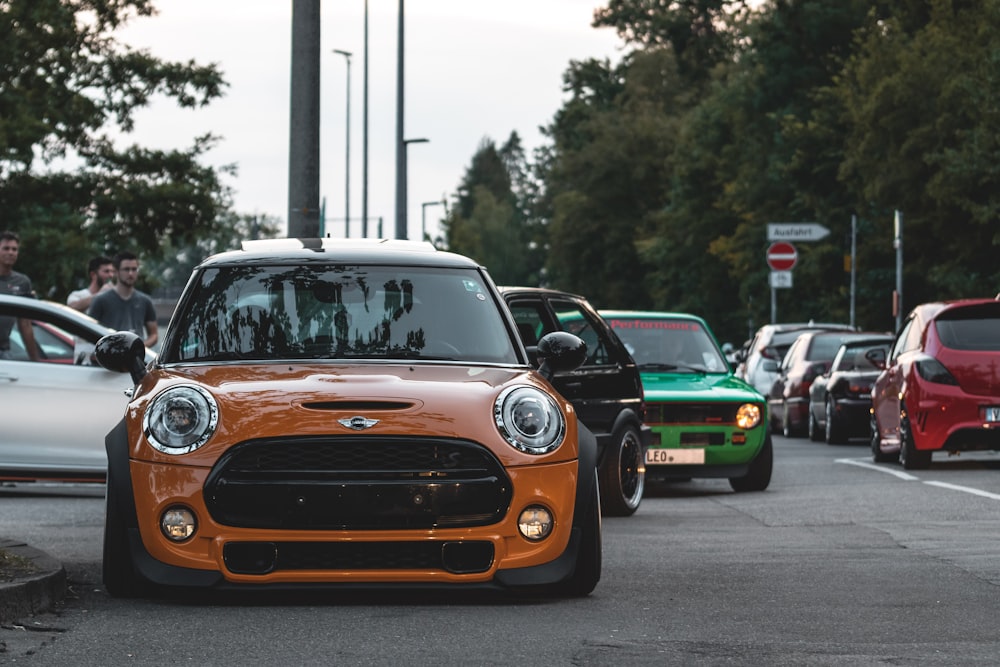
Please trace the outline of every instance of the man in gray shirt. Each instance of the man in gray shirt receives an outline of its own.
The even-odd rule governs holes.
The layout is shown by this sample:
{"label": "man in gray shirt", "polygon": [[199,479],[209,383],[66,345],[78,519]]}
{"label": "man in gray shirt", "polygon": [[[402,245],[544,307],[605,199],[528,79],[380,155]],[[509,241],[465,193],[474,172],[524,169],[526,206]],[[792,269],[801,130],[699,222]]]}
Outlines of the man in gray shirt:
{"label": "man in gray shirt", "polygon": [[144,339],[145,347],[153,347],[158,339],[158,328],[155,309],[152,300],[147,294],[135,289],[139,268],[138,258],[131,252],[121,252],[113,260],[117,274],[117,283],[114,289],[101,292],[92,299],[88,314],[102,324],[118,331],[131,331]]}
{"label": "man in gray shirt", "polygon": [[[20,238],[14,231],[1,231],[0,236],[0,294],[4,294],[34,298],[31,280],[24,274],[14,271],[13,267],[17,260],[20,246]],[[0,317],[0,359],[10,359],[10,337],[16,321],[21,339],[29,358],[33,361],[40,360],[31,320],[24,318]]]}

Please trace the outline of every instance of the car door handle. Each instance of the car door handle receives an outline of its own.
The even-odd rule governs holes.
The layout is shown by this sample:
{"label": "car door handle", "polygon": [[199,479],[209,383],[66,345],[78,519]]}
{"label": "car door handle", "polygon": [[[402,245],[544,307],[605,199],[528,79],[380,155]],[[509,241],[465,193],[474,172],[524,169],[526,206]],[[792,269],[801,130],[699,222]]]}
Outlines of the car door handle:
{"label": "car door handle", "polygon": [[16,382],[19,378],[17,376],[1,373],[0,374],[0,381]]}

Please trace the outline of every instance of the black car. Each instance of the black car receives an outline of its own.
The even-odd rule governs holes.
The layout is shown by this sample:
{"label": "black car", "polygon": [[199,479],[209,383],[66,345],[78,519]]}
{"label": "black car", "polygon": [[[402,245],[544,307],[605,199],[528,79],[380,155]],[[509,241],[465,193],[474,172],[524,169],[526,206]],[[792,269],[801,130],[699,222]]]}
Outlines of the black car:
{"label": "black car", "polygon": [[650,428],[643,423],[645,408],[642,383],[636,364],[623,343],[583,296],[545,288],[500,287],[501,293],[511,311],[530,359],[535,363],[537,341],[543,336],[554,331],[565,331],[582,338],[587,344],[587,358],[583,365],[572,371],[555,374],[552,381],[556,389],[573,404],[581,420],[597,436],[600,487],[603,512],[608,515],[625,516],[633,514],[640,505],[645,482],[644,453],[652,437]]}
{"label": "black car", "polygon": [[841,444],[852,438],[868,438],[870,434],[871,389],[880,371],[873,359],[886,359],[893,338],[890,334],[884,334],[848,341],[840,346],[829,370],[814,379],[809,390],[808,432],[810,439],[817,441],[824,440],[829,444]]}

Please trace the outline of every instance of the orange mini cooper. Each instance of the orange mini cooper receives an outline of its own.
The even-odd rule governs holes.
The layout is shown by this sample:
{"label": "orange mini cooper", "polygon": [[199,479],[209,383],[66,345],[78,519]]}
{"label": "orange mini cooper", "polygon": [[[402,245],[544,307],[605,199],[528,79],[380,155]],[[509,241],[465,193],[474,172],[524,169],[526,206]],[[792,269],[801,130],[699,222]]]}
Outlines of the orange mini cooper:
{"label": "orange mini cooper", "polygon": [[485,587],[579,596],[590,594],[600,578],[602,549],[595,439],[545,377],[579,366],[586,354],[586,344],[571,334],[556,331],[539,342],[540,368],[531,367],[512,318],[485,269],[470,259],[415,242],[283,239],[244,243],[243,249],[210,257],[194,270],[168,327],[159,357],[146,366],[141,339],[126,331],[107,335],[97,344],[97,360],[108,369],[130,373],[136,384],[123,419],[107,436],[108,471],[103,577],[110,595],[144,595],[162,586],[283,588],[303,585]]}

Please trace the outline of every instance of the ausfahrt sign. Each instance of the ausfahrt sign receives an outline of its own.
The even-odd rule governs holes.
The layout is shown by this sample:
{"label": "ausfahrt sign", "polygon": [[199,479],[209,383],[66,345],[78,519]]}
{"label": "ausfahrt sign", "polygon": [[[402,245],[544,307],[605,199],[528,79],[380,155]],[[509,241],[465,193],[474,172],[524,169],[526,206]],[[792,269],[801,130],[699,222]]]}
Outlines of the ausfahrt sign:
{"label": "ausfahrt sign", "polygon": [[769,267],[775,271],[787,271],[792,269],[795,265],[797,261],[797,252],[795,248],[792,244],[785,242],[777,242],[771,244],[768,248],[766,254],[766,260]]}

